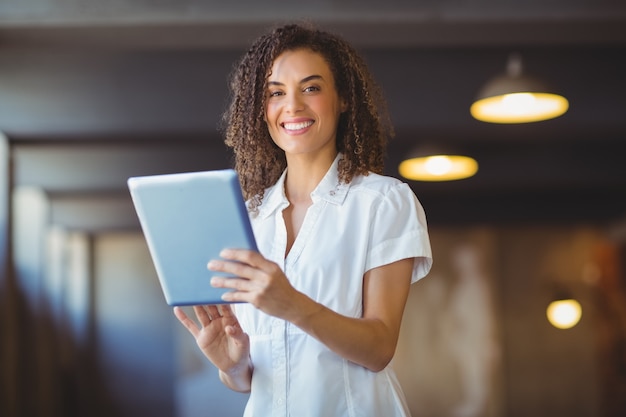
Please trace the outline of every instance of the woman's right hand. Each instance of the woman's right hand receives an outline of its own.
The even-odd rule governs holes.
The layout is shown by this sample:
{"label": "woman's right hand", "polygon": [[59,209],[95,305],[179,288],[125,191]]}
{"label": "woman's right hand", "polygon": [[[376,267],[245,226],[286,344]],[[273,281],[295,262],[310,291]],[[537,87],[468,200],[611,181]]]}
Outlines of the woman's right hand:
{"label": "woman's right hand", "polygon": [[218,305],[193,306],[198,323],[189,318],[180,307],[174,307],[174,314],[195,339],[198,346],[203,353],[220,371],[220,377],[224,383],[234,390],[245,392],[250,390],[252,368],[250,361],[250,350],[249,337],[241,328],[238,321],[229,305]]}

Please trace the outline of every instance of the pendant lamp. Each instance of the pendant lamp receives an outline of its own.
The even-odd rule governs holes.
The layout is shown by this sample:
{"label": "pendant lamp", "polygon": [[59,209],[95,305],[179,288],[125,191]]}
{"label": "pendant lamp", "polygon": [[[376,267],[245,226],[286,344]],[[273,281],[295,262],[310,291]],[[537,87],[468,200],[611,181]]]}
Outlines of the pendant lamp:
{"label": "pendant lamp", "polygon": [[576,300],[572,298],[561,298],[555,300],[550,303],[546,311],[546,315],[550,323],[555,327],[561,329],[568,329],[575,326],[580,320],[582,313],[582,309],[580,303]]}
{"label": "pendant lamp", "polygon": [[565,113],[568,109],[569,103],[566,98],[558,94],[544,82],[536,78],[523,74],[521,56],[515,53],[509,56],[506,73],[491,80],[479,91],[476,101],[471,105],[470,112],[475,119],[485,122],[507,124],[535,122],[555,118]]}
{"label": "pendant lamp", "polygon": [[555,327],[561,329],[568,329],[573,327],[580,321],[582,314],[582,308],[580,302],[573,297],[570,291],[565,288],[562,284],[556,284],[555,282],[553,289],[553,296],[546,310],[546,315],[549,322]]}
{"label": "pendant lamp", "polygon": [[448,181],[464,179],[475,175],[478,170],[478,164],[476,160],[468,156],[462,155],[455,152],[429,147],[423,147],[415,149],[408,157],[399,164],[398,170],[401,176],[410,180],[423,181]]}

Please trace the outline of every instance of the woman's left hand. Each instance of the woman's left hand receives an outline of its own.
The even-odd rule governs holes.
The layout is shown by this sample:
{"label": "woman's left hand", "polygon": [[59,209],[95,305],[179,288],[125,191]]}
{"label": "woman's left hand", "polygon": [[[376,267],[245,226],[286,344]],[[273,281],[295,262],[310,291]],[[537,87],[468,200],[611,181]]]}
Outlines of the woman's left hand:
{"label": "woman's left hand", "polygon": [[219,254],[223,259],[210,261],[207,266],[209,270],[231,274],[236,277],[226,277],[216,276],[211,279],[211,286],[222,288],[229,288],[234,290],[223,295],[223,300],[230,302],[247,302],[269,315],[287,319],[288,313],[296,300],[301,293],[294,289],[285,275],[277,264],[268,260],[256,251],[236,249],[226,249]]}

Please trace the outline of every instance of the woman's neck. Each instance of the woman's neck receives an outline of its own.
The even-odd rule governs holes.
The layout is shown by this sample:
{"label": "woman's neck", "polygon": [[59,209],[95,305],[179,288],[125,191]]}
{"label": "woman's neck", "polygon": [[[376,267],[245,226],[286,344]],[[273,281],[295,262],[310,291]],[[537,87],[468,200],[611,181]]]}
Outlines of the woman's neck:
{"label": "woman's neck", "polygon": [[309,201],[311,192],[315,189],[326,174],[334,161],[337,153],[332,154],[320,155],[311,158],[309,155],[303,155],[287,156],[287,174],[285,184],[285,192],[289,201],[293,203]]}

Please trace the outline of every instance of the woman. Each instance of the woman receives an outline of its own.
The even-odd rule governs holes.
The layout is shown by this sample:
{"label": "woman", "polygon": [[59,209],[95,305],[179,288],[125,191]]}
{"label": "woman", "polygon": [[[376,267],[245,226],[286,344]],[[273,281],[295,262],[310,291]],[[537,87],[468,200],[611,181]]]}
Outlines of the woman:
{"label": "woman", "polygon": [[209,269],[233,274],[239,278],[212,278],[211,285],[233,289],[222,298],[230,305],[194,307],[199,325],[177,308],[174,313],[195,338],[200,349],[219,370],[222,382],[234,390],[250,393],[245,416],[409,416],[401,389],[389,364],[395,352],[404,307],[411,284],[426,275],[432,263],[424,211],[410,188],[398,179],[382,176],[385,141],[391,132],[381,96],[364,63],[352,47],[333,34],[298,25],[286,25],[260,37],[244,55],[231,80],[232,101],[225,117],[226,142],[235,153],[235,164],[248,205],[259,252],[229,249],[208,264]]}

